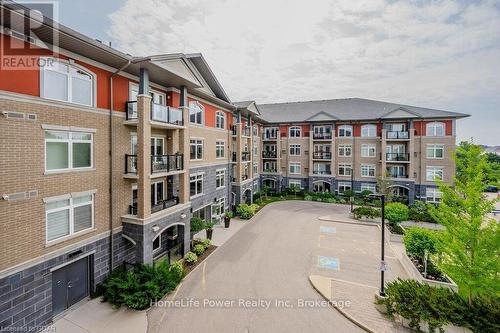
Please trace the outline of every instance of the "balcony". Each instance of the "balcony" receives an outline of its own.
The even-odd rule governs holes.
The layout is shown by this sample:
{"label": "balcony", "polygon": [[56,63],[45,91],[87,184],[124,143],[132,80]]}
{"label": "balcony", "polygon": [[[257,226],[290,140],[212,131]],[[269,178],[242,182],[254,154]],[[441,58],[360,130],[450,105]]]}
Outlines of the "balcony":
{"label": "balcony", "polygon": [[[151,173],[166,173],[183,170],[183,154],[175,154],[173,155],[157,155],[151,156]],[[137,155],[125,154],[125,174],[137,174]]]}
{"label": "balcony", "polygon": [[313,133],[313,139],[316,140],[331,140],[332,138],[332,134],[331,132],[329,133]]}
{"label": "balcony", "polygon": [[[173,107],[161,105],[155,103],[151,103],[151,121],[153,121],[167,124],[179,126],[183,126],[183,114],[182,110]],[[137,101],[127,101],[126,104],[126,120],[137,120],[138,116],[137,109]]]}
{"label": "balcony", "polygon": [[179,171],[183,170],[183,154],[175,154],[173,155],[157,155],[151,156],[151,173],[161,173],[165,172],[166,173],[175,171]]}
{"label": "balcony", "polygon": [[386,153],[386,161],[389,162],[409,162],[409,153]]}
{"label": "balcony", "polygon": [[264,150],[262,152],[262,158],[269,158],[273,159],[277,158],[277,153],[276,151]]}
{"label": "balcony", "polygon": [[313,159],[322,160],[331,160],[332,154],[331,152],[323,151],[315,151],[317,152],[313,152]]}
{"label": "balcony", "polygon": [[252,131],[251,127],[247,126],[243,127],[242,128],[242,135],[245,136],[250,137],[251,135],[251,129]]}
{"label": "balcony", "polygon": [[[165,209],[167,209],[176,205],[179,204],[179,198],[177,197],[172,197],[174,198],[163,200],[161,200],[158,204],[152,205],[151,206],[151,213],[155,213]],[[133,203],[135,204],[129,205],[129,214],[132,215],[137,215],[138,207],[137,208],[137,203]]]}
{"label": "balcony", "polygon": [[277,140],[277,133],[264,133],[262,139],[265,140],[269,141],[270,140]]}
{"label": "balcony", "polygon": [[407,131],[388,131],[386,134],[386,138],[389,140],[408,140],[409,138],[409,132]]}
{"label": "balcony", "polygon": [[313,174],[316,175],[331,175],[331,169],[320,169],[316,170],[313,170]]}
{"label": "balcony", "polygon": [[409,178],[408,174],[404,173],[402,173],[392,172],[388,170],[388,177],[393,178],[400,178],[407,179]]}
{"label": "balcony", "polygon": [[242,162],[248,162],[252,159],[251,158],[250,152],[242,152],[241,155],[242,155],[241,158]]}

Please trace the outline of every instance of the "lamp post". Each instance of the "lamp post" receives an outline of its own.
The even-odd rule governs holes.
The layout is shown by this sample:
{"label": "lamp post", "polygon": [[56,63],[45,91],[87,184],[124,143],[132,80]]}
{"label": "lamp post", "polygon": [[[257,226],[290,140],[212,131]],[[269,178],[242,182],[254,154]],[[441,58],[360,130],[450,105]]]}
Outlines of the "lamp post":
{"label": "lamp post", "polygon": [[384,275],[385,271],[387,268],[385,262],[385,202],[386,198],[384,194],[372,194],[372,196],[380,198],[381,202],[381,256],[380,269],[381,277],[379,295],[382,297],[386,296],[385,295],[385,290]]}
{"label": "lamp post", "polygon": [[350,209],[351,213],[353,212],[354,196],[354,175],[353,168],[351,168],[351,185],[350,202]]}

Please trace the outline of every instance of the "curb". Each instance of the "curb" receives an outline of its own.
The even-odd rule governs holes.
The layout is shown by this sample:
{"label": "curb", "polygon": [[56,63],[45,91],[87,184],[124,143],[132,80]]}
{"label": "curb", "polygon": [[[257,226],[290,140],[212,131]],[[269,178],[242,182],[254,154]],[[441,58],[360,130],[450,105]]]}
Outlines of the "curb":
{"label": "curb", "polygon": [[310,283],[314,290],[320,294],[326,301],[330,302],[330,305],[334,308],[342,315],[347,319],[360,328],[367,332],[372,333],[378,333],[365,325],[356,320],[356,319],[349,314],[344,311],[340,308],[336,306],[332,301],[317,288],[311,279],[312,275],[310,275],[308,279]]}
{"label": "curb", "polygon": [[380,225],[382,223],[378,222],[365,222],[361,221],[357,222],[349,221],[336,220],[324,217],[318,217],[318,220],[322,221],[333,222],[348,224],[357,225],[373,226],[376,227]]}

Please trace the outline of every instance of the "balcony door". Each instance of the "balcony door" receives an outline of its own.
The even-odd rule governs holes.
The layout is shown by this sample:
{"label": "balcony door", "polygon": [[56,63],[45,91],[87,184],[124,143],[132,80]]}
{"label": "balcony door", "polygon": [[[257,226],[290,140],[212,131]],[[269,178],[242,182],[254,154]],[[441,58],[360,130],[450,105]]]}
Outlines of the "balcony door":
{"label": "balcony door", "polygon": [[164,199],[165,191],[164,181],[159,181],[151,184],[151,202],[152,206],[154,206],[162,203]]}
{"label": "balcony door", "polygon": [[405,154],[406,152],[406,145],[402,144],[397,144],[399,145],[388,145],[386,148],[386,152],[389,154]]}
{"label": "balcony door", "polygon": [[152,137],[151,140],[151,156],[164,155],[164,138],[160,137]]}
{"label": "balcony door", "polygon": [[405,132],[407,127],[405,123],[390,123],[388,124],[387,125],[387,130],[390,132]]}

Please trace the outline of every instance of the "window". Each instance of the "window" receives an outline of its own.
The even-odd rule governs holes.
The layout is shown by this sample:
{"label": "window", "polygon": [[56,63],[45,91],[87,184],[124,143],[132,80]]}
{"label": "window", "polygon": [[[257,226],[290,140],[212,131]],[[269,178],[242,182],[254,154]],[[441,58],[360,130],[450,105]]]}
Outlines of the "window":
{"label": "window", "polygon": [[409,177],[406,174],[406,170],[405,166],[390,166],[388,167],[387,168],[387,173],[388,171],[390,177],[395,178],[405,178]]}
{"label": "window", "polygon": [[216,114],[216,128],[223,129],[225,128],[225,113],[222,111],[217,111]]}
{"label": "window", "polygon": [[265,163],[264,161],[263,170],[265,172],[277,172],[277,163],[274,161],[266,161]]}
{"label": "window", "polygon": [[162,202],[165,198],[165,189],[164,182],[162,181],[156,181],[158,182],[151,183],[151,205],[154,206],[162,203]]}
{"label": "window", "polygon": [[344,193],[346,191],[350,191],[351,189],[351,183],[345,182],[339,182],[338,185],[338,193]]}
{"label": "window", "polygon": [[301,170],[301,164],[297,162],[293,162],[289,164],[289,173],[292,174],[300,174]]}
{"label": "window", "polygon": [[289,136],[293,138],[296,138],[301,137],[301,128],[296,126],[292,127],[290,127],[289,132]]}
{"label": "window", "polygon": [[216,170],[216,189],[217,189],[221,188],[225,186],[225,170],[223,169],[219,170]]}
{"label": "window", "polygon": [[254,163],[253,166],[253,173],[254,175],[258,174],[258,163]]}
{"label": "window", "polygon": [[153,253],[154,253],[158,252],[161,248],[162,238],[162,234],[159,234],[153,241]]}
{"label": "window", "polygon": [[54,59],[47,59],[41,69],[41,93],[42,97],[57,100],[90,106],[94,106],[94,76],[85,70],[72,64],[60,62]]}
{"label": "window", "polygon": [[429,181],[435,181],[436,177],[441,180],[443,180],[443,167],[438,167],[428,166],[426,170],[426,180]]}
{"label": "window", "polygon": [[427,146],[427,158],[430,159],[442,159],[444,156],[444,145],[430,144],[428,145]]}
{"label": "window", "polygon": [[330,126],[314,126],[313,129],[313,136],[314,138],[323,139],[331,139],[332,129]]}
{"label": "window", "polygon": [[79,132],[47,131],[45,131],[45,169],[48,171],[91,168],[93,163],[93,137],[92,133]]}
{"label": "window", "polygon": [[376,145],[372,144],[362,144],[361,147],[361,157],[375,157],[376,155]]}
{"label": "window", "polygon": [[440,202],[442,194],[437,188],[427,188],[426,191],[426,200],[427,202],[436,203]]}
{"label": "window", "polygon": [[291,186],[301,189],[303,189],[301,180],[295,179],[290,179],[289,182],[289,187],[293,187]]}
{"label": "window", "polygon": [[339,176],[350,176],[352,171],[352,165],[350,164],[339,164],[338,167],[339,168],[338,171]]}
{"label": "window", "polygon": [[[163,155],[164,153],[164,138],[162,137],[152,137],[151,140],[151,156]],[[135,140],[137,140],[137,138],[135,135]]]}
{"label": "window", "polygon": [[376,184],[374,183],[361,183],[361,192],[365,191],[369,191],[373,193],[376,193]]}
{"label": "window", "polygon": [[86,195],[76,196],[54,201],[47,202],[45,206],[46,212],[46,241],[49,242],[87,230],[92,229],[94,224],[94,194],[88,194]]}
{"label": "window", "polygon": [[224,158],[225,156],[225,142],[223,141],[216,141],[216,158]]}
{"label": "window", "polygon": [[361,136],[364,137],[376,137],[376,133],[377,129],[376,125],[363,125],[361,128]]}
{"label": "window", "polygon": [[190,159],[193,160],[202,160],[203,158],[203,140],[199,139],[191,139],[190,142]]}
{"label": "window", "polygon": [[353,129],[351,125],[340,125],[338,129],[338,136],[341,137],[352,137],[353,135]]}
{"label": "window", "polygon": [[263,138],[266,139],[276,139],[278,135],[278,128],[276,127],[266,127],[268,128],[264,128],[264,134]]}
{"label": "window", "polygon": [[433,123],[428,123],[426,126],[426,135],[429,136],[445,136],[445,127],[444,123],[438,122],[431,122]]}
{"label": "window", "polygon": [[302,153],[300,151],[301,145],[299,144],[291,144],[289,149],[290,153],[290,155],[294,156],[298,156]]}
{"label": "window", "polygon": [[225,210],[225,198],[220,198],[216,200],[216,202],[212,205],[211,206],[211,210],[212,222],[217,223],[221,220]]}
{"label": "window", "polygon": [[203,174],[198,174],[194,175],[190,175],[190,196],[192,197],[197,196],[203,194]]}
{"label": "window", "polygon": [[190,123],[201,125],[203,125],[204,112],[204,108],[203,107],[200,103],[196,102],[190,102],[189,105],[189,113]]}
{"label": "window", "polygon": [[340,156],[347,157],[352,155],[352,146],[350,145],[339,145],[338,148],[338,156]]}
{"label": "window", "polygon": [[361,167],[361,176],[364,177],[375,177],[375,165],[362,164]]}

